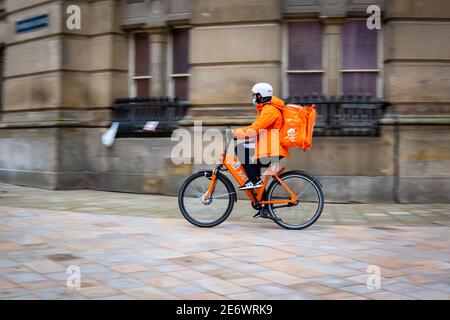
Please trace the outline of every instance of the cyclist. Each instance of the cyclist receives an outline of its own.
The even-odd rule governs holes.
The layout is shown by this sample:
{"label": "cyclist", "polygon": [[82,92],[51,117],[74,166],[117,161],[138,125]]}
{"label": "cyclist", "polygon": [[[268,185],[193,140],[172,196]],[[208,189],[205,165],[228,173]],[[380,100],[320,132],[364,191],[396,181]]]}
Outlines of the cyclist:
{"label": "cyclist", "polygon": [[236,153],[247,174],[248,178],[244,185],[239,188],[241,190],[253,189],[262,187],[261,172],[261,166],[270,164],[273,161],[278,163],[281,158],[289,156],[288,150],[280,144],[279,131],[283,124],[283,119],[282,110],[284,107],[284,102],[273,95],[273,89],[271,85],[267,83],[256,83],[252,89],[253,97],[252,102],[256,107],[258,114],[255,121],[249,126],[242,128],[234,129],[233,132],[234,137],[240,139],[245,139],[246,141],[236,146]]}

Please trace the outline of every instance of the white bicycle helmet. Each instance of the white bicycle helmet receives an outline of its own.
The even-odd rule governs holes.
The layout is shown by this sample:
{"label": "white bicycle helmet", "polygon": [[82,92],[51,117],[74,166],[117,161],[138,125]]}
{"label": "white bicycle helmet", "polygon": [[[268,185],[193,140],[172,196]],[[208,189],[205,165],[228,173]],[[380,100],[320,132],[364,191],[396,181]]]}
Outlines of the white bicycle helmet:
{"label": "white bicycle helmet", "polygon": [[258,83],[254,85],[252,89],[253,94],[257,94],[258,93],[262,95],[260,96],[264,98],[268,97],[271,97],[273,94],[273,89],[271,85],[267,83]]}

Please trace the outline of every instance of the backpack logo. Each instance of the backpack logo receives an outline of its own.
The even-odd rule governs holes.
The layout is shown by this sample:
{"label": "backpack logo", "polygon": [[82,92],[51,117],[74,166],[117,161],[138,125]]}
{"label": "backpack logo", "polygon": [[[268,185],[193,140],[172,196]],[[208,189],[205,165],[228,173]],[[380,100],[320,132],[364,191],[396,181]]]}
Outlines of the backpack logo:
{"label": "backpack logo", "polygon": [[289,130],[288,128],[287,134],[288,138],[292,140],[296,139],[295,138],[295,132],[296,132],[295,128],[290,128]]}

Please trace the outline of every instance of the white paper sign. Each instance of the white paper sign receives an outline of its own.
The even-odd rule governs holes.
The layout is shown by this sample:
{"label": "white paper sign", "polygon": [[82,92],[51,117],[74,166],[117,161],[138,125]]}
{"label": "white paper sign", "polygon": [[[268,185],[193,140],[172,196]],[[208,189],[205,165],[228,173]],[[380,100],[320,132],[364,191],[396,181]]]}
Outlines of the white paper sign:
{"label": "white paper sign", "polygon": [[144,125],[143,129],[147,131],[155,131],[157,126],[158,126],[159,122],[157,121],[150,121],[148,122]]}

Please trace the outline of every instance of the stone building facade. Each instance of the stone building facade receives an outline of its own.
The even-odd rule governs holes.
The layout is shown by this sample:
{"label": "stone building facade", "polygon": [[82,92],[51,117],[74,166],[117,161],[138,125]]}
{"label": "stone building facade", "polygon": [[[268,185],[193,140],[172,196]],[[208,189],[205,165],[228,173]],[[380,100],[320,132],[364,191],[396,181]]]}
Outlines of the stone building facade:
{"label": "stone building facade", "polygon": [[[249,90],[254,82],[271,82],[277,95],[283,97],[310,92],[330,96],[351,92],[368,94],[391,102],[393,107],[383,116],[380,137],[316,137],[312,151],[305,153],[295,152],[286,164],[290,168],[300,168],[321,177],[327,200],[342,202],[450,202],[450,2],[446,0],[338,0],[121,0],[0,0],[0,57],[1,83],[0,126],[0,182],[56,189],[87,188],[122,191],[175,194],[184,178],[203,165],[174,165],[170,159],[170,151],[175,143],[168,138],[119,138],[111,149],[100,144],[100,136],[110,124],[110,106],[115,98],[133,96],[176,96],[189,100],[191,107],[184,125],[189,126],[193,120],[203,120],[203,126],[223,127],[249,123],[254,115],[250,100]],[[382,11],[381,30],[369,30],[365,27],[368,5],[378,5]],[[70,29],[67,22],[74,12],[68,7],[80,7],[80,29]]]}

